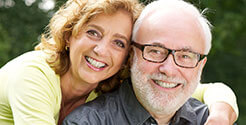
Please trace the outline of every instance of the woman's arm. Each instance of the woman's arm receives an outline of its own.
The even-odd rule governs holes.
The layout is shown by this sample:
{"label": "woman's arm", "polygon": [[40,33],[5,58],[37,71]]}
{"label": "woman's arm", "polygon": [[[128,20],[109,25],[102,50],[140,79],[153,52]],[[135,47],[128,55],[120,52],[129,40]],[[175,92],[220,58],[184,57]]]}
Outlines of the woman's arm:
{"label": "woman's arm", "polygon": [[238,108],[235,94],[234,93],[229,87],[222,83],[212,83],[208,84],[199,84],[196,90],[192,96],[193,97],[199,100],[208,105],[210,113],[206,124],[209,125],[220,123],[220,125],[222,120],[225,124],[230,124],[234,123],[237,119],[239,113],[238,112]]}

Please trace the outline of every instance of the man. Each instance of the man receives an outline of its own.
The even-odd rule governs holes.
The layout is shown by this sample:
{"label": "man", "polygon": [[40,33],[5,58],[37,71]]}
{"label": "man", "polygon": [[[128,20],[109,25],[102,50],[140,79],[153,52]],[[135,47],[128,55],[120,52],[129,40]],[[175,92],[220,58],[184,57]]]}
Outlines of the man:
{"label": "man", "polygon": [[208,110],[207,106],[192,98],[190,98],[200,80],[202,70],[207,60],[206,56],[211,48],[211,34],[208,21],[203,17],[195,7],[190,4],[180,0],[160,0],[150,3],[144,10],[135,24],[133,32],[133,52],[131,70],[131,79],[125,80],[118,91],[101,96],[94,101],[88,103],[80,107],[73,112],[64,120],[63,124],[116,124],[129,124],[133,125],[158,124],[163,125],[167,124],[182,125],[200,125],[206,122],[208,115]]}

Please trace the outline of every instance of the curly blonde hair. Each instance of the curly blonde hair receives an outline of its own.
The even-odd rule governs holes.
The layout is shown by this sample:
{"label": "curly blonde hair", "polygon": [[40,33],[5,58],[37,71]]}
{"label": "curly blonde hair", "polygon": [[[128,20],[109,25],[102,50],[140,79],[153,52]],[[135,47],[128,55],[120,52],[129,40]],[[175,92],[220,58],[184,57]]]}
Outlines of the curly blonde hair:
{"label": "curly blonde hair", "polygon": [[[68,0],[54,15],[51,19],[49,24],[45,33],[42,34],[41,42],[35,47],[35,50],[42,50],[49,53],[52,56],[48,56],[47,61],[52,69],[53,68],[56,74],[61,75],[65,74],[68,70],[70,65],[69,55],[69,51],[67,51],[66,46],[66,41],[68,41],[71,36],[76,36],[83,27],[90,19],[96,15],[103,13],[107,14],[111,14],[115,13],[118,9],[123,9],[127,11],[131,14],[133,23],[137,19],[143,8],[143,5],[138,2],[138,0]],[[98,90],[101,91],[101,89],[106,88],[104,92],[111,90],[119,81],[114,80],[110,78],[104,81],[102,85],[101,82]],[[113,84],[110,82],[114,81]]]}

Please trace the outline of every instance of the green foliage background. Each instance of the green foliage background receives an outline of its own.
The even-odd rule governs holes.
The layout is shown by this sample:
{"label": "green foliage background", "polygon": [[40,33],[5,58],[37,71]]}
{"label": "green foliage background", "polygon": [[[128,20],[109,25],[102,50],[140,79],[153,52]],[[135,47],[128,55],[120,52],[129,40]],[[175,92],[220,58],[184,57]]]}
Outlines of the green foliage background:
{"label": "green foliage background", "polygon": [[[215,82],[222,81],[232,88],[232,90],[236,93],[240,114],[237,123],[240,124],[246,124],[246,90],[246,84],[244,84],[246,75],[246,4],[246,0],[187,0],[202,10],[209,7],[209,11],[205,14],[214,27],[213,30],[213,40],[212,49],[208,57],[208,61],[204,70],[202,78],[202,82]],[[37,0],[30,6],[26,6],[24,0],[0,0],[0,67],[1,67],[10,60],[23,53],[34,49],[33,48],[39,41],[40,36],[52,15],[59,6],[65,2],[65,0],[56,0],[56,6],[53,10],[45,11],[39,8],[39,3],[43,0]],[[14,1],[14,6],[8,6],[4,4],[9,1]],[[153,0],[139,0],[146,4]]]}

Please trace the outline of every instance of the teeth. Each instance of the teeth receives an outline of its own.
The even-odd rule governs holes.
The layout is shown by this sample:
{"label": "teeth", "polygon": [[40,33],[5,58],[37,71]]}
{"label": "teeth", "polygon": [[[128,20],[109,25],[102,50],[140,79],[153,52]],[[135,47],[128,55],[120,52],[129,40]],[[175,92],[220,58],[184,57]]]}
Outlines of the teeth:
{"label": "teeth", "polygon": [[100,68],[107,66],[103,63],[97,61],[89,57],[86,57],[87,61],[92,65],[95,67]]}
{"label": "teeth", "polygon": [[155,81],[156,83],[162,87],[167,88],[173,88],[177,86],[179,84],[177,83],[166,83],[156,80]]}

